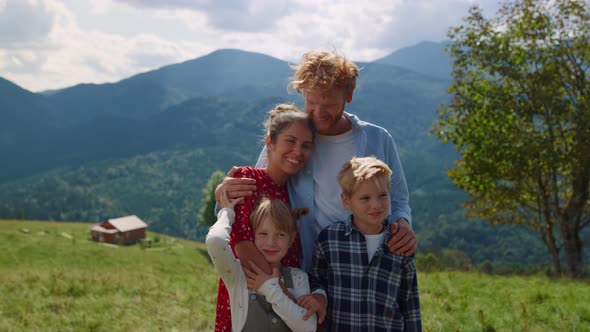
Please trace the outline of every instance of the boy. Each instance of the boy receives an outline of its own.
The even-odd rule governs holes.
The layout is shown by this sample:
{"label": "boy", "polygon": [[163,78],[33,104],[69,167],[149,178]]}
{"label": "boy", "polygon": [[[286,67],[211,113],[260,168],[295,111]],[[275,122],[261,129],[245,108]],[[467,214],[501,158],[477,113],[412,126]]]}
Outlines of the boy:
{"label": "boy", "polygon": [[346,221],[334,223],[328,226],[319,234],[315,247],[312,270],[309,276],[312,290],[325,296],[328,302],[327,315],[323,326],[329,331],[421,331],[420,307],[415,263],[413,257],[397,256],[387,249],[386,241],[391,235],[390,227],[386,227],[390,204],[389,198],[391,170],[385,163],[373,157],[354,158],[346,163],[338,176],[338,182],[342,190],[341,198],[344,207],[353,213]]}

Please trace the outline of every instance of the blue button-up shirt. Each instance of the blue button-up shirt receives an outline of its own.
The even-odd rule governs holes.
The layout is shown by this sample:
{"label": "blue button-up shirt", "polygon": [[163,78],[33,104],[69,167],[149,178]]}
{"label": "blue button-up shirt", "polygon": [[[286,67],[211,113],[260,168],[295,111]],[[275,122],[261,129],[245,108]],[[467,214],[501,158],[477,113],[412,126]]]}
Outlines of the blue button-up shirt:
{"label": "blue button-up shirt", "polygon": [[[404,173],[394,141],[388,131],[381,127],[361,120],[353,114],[343,113],[351,121],[354,145],[354,157],[362,157],[373,156],[385,162],[392,170],[390,197],[391,201],[389,222],[393,222],[403,217],[411,223],[411,210],[409,206],[409,193]],[[291,207],[308,207],[311,213],[299,219],[298,226],[302,249],[301,268],[308,273],[311,268],[314,245],[320,228],[316,222],[315,217],[313,167],[313,162],[308,162],[304,168],[294,175],[290,176],[288,186]],[[264,148],[255,166],[262,167],[266,165],[267,153]],[[339,165],[334,171],[340,170],[342,165]]]}
{"label": "blue button-up shirt", "polygon": [[[316,243],[313,261],[313,268],[309,274],[311,291],[320,289],[327,294],[328,304],[325,326],[328,331],[421,331],[420,306],[415,261],[413,257],[397,256],[390,252],[384,242],[377,250],[370,262],[368,257],[365,237],[354,225],[352,216],[347,221],[334,223],[324,229],[319,235]],[[385,227],[385,239],[391,235],[389,227]]]}

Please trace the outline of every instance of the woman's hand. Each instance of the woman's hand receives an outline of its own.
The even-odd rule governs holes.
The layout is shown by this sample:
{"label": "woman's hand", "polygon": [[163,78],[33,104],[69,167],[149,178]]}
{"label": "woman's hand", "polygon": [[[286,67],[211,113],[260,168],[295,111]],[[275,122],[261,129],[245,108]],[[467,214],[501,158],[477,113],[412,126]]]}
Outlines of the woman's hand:
{"label": "woman's hand", "polygon": [[234,198],[246,197],[251,195],[256,191],[255,179],[247,178],[236,178],[232,177],[242,168],[234,166],[227,174],[222,183],[217,186],[215,190],[215,196],[217,201],[221,202],[222,193],[226,192],[230,198]]}
{"label": "woman's hand", "polygon": [[247,287],[253,290],[257,290],[268,280],[272,278],[278,278],[280,281],[281,273],[277,267],[273,267],[271,275],[267,274],[259,267],[255,263],[251,262],[250,263],[251,270],[243,269],[247,277]]}

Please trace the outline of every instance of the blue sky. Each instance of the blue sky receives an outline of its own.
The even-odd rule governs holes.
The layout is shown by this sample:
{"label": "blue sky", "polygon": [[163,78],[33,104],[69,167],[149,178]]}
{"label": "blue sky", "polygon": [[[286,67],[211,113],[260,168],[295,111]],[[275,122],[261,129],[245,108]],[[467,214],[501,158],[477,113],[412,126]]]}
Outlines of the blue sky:
{"label": "blue sky", "polygon": [[358,1],[354,0],[171,0],[0,0],[0,76],[32,91],[62,88],[80,83],[95,83],[114,82],[138,73],[199,57],[221,48],[235,48],[267,54],[286,61],[296,62],[305,51],[319,48],[335,50],[355,61],[371,61],[387,55],[400,48],[410,46],[422,41],[440,41],[445,39],[449,27],[459,25],[471,5],[478,5],[484,9],[484,13],[491,15],[499,8],[498,0],[387,0]]}

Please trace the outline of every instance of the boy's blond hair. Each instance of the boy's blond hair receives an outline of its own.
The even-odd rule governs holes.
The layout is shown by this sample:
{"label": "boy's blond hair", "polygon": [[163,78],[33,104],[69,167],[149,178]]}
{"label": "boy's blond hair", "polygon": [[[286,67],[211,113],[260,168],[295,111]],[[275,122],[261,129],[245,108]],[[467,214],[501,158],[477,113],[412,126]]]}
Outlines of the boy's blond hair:
{"label": "boy's blond hair", "polygon": [[366,181],[378,177],[382,177],[387,179],[387,191],[390,192],[390,187],[392,171],[384,162],[372,156],[371,157],[353,158],[344,164],[342,169],[338,175],[338,182],[341,188],[343,194],[349,197],[352,196],[361,184]]}
{"label": "boy's blond hair", "polygon": [[304,54],[300,64],[292,67],[296,71],[292,80],[288,86],[301,94],[304,89],[325,91],[334,87],[339,88],[343,88],[348,92],[353,91],[356,86],[356,79],[358,75],[359,68],[353,63],[349,61],[343,56],[331,51],[311,51]]}
{"label": "boy's blond hair", "polygon": [[299,217],[308,213],[308,209],[304,208],[291,210],[287,204],[279,199],[271,199],[267,197],[262,197],[256,205],[250,216],[250,224],[254,232],[266,218],[270,218],[277,229],[291,235],[295,233],[297,228],[295,222]]}

